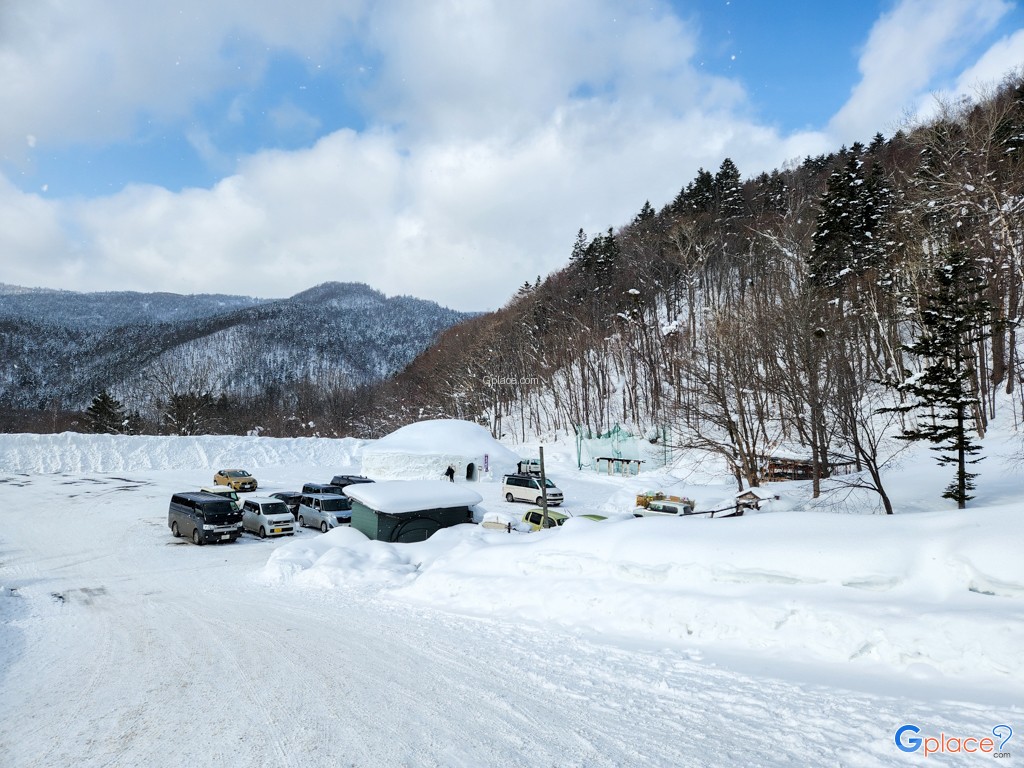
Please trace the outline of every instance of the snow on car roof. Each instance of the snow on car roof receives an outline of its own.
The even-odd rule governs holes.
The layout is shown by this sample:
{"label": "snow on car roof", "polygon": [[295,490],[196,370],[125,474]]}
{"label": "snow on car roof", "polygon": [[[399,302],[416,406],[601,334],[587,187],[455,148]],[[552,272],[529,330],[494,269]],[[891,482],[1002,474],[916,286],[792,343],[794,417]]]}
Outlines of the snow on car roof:
{"label": "snow on car roof", "polygon": [[385,513],[396,514],[439,508],[470,506],[480,503],[483,499],[478,493],[464,486],[451,483],[446,480],[395,480],[349,486],[346,490],[349,497],[372,509]]}

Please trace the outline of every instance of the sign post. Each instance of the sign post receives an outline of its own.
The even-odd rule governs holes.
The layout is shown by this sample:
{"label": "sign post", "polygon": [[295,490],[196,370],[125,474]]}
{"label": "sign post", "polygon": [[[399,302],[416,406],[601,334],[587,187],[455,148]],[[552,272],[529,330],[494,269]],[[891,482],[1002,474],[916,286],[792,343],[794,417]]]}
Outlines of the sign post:
{"label": "sign post", "polygon": [[542,530],[549,527],[548,509],[546,487],[546,480],[544,456],[544,450],[542,445],[539,449],[540,465],[541,495],[543,518],[542,519]]}

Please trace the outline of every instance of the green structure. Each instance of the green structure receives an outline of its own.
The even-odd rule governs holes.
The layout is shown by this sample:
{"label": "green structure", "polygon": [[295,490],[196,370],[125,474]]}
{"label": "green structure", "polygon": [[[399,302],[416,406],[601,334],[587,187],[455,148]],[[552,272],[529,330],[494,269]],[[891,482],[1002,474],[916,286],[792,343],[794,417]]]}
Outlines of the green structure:
{"label": "green structure", "polygon": [[483,500],[479,494],[459,484],[433,480],[400,480],[349,486],[346,491],[352,500],[351,526],[371,539],[395,543],[423,541],[442,528],[473,522],[473,506]]}
{"label": "green structure", "polygon": [[586,467],[602,473],[612,474],[633,475],[638,473],[642,462],[640,455],[639,442],[631,433],[617,425],[605,433],[595,433],[584,425],[575,426],[578,463],[580,469]]}

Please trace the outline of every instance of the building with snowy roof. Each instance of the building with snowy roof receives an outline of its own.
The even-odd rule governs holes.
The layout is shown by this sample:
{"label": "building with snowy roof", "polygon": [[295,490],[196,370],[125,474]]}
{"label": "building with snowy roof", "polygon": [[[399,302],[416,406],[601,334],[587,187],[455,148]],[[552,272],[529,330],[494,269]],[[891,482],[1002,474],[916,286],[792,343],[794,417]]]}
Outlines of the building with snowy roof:
{"label": "building with snowy roof", "polygon": [[352,501],[351,526],[371,539],[390,542],[409,542],[422,541],[442,528],[473,521],[473,506],[483,501],[481,496],[463,485],[440,480],[394,480],[346,487],[346,492]]}
{"label": "building with snowy roof", "polygon": [[515,471],[519,457],[492,437],[487,429],[472,422],[460,420],[428,420],[405,426],[365,448],[362,455],[362,470],[364,474],[377,480],[442,479],[449,466],[453,467],[455,481],[474,481]]}

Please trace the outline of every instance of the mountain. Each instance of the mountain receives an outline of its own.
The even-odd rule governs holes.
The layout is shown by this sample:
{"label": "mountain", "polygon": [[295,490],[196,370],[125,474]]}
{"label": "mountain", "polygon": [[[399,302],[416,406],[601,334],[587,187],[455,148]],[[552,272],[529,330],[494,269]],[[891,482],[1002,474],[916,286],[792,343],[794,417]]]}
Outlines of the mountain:
{"label": "mountain", "polygon": [[132,409],[145,413],[156,400],[191,391],[237,399],[253,398],[306,385],[321,390],[358,387],[394,374],[432,343],[440,332],[470,316],[423,300],[402,296],[388,297],[364,284],[325,283],[286,299],[270,300],[239,296],[125,292],[83,293],[0,286],[0,406],[12,409],[45,408],[57,402],[62,410],[83,410],[97,393],[107,389]]}
{"label": "mountain", "polygon": [[162,323],[185,322],[272,302],[273,300],[219,294],[186,296],[169,293],[110,292],[80,293],[72,291],[30,288],[0,284],[0,318],[43,319],[49,324],[57,324],[84,330],[99,330],[143,323]]}

